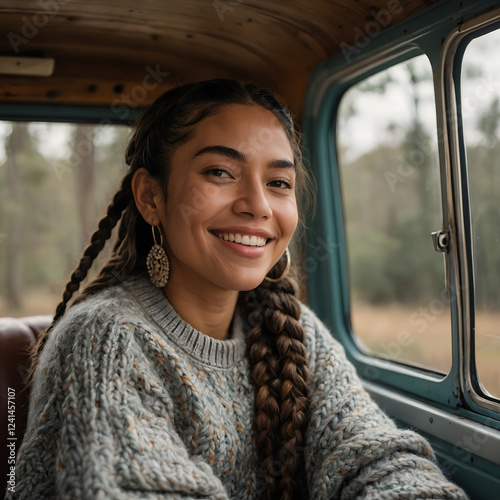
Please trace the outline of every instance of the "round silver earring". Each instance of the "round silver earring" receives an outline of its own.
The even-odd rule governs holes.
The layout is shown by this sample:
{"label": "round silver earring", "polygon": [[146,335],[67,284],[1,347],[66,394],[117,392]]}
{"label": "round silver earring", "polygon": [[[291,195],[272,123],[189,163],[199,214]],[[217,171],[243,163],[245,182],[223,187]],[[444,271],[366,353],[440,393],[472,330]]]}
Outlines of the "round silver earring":
{"label": "round silver earring", "polygon": [[285,251],[285,255],[287,260],[285,268],[281,275],[277,278],[270,278],[266,276],[264,280],[272,283],[276,283],[279,282],[284,279],[284,278],[287,274],[290,268],[291,264],[291,258],[290,253],[288,247],[287,247]]}
{"label": "round silver earring", "polygon": [[146,262],[149,275],[152,283],[157,287],[163,287],[167,284],[169,275],[169,263],[167,255],[163,247],[163,237],[160,229],[158,226],[158,230],[160,237],[160,243],[157,242],[155,230],[156,226],[151,226],[153,236],[154,244],[148,254]]}

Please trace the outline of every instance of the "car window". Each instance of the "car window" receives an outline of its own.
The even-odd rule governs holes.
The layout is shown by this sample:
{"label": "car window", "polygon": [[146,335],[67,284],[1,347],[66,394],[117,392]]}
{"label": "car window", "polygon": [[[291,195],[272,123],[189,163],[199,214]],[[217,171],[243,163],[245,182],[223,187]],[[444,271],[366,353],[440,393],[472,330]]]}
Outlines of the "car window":
{"label": "car window", "polygon": [[[37,314],[52,314],[61,298],[63,287],[74,269],[100,217],[104,215],[107,204],[117,189],[119,180],[125,169],[124,152],[130,128],[116,125],[83,125],[52,123],[0,122],[0,270],[2,289],[0,297],[0,315],[18,317]],[[98,261],[105,259],[105,251]]]}
{"label": "car window", "polygon": [[430,233],[442,228],[441,192],[439,171],[435,103],[431,65],[424,54],[379,72],[349,88],[340,102],[337,126],[337,151],[341,183],[350,290],[350,305],[352,328],[359,346],[367,353],[447,374],[451,364],[451,329],[449,292],[445,283],[443,256],[434,250]]}
{"label": "car window", "polygon": [[484,389],[491,395],[500,397],[500,283],[498,277],[500,266],[500,68],[500,31],[496,30],[473,39],[466,48],[463,56],[461,78],[461,114],[466,151],[470,206],[473,265],[474,275],[474,303],[475,309],[473,331],[474,352],[478,375]]}

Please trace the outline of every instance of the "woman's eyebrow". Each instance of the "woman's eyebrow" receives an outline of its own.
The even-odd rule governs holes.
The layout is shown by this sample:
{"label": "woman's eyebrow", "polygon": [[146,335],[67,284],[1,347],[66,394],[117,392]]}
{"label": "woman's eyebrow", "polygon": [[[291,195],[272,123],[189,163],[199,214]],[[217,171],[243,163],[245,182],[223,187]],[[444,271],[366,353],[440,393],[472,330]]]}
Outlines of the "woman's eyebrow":
{"label": "woman's eyebrow", "polygon": [[271,168],[290,168],[294,170],[296,169],[296,167],[294,163],[288,160],[274,160],[270,162],[269,161],[268,167]]}
{"label": "woman's eyebrow", "polygon": [[248,160],[244,153],[232,148],[220,145],[215,145],[209,146],[203,148],[196,153],[193,158],[200,156],[204,154],[216,154],[243,162],[247,162]]}
{"label": "woman's eyebrow", "polygon": [[[215,154],[232,159],[245,163],[248,163],[248,157],[242,152],[230,147],[219,145],[214,145],[212,146],[208,146],[203,148],[196,153],[193,158],[200,156],[204,154]],[[291,168],[295,171],[295,164],[289,160],[283,159],[278,160],[273,160],[268,163],[268,168]]]}

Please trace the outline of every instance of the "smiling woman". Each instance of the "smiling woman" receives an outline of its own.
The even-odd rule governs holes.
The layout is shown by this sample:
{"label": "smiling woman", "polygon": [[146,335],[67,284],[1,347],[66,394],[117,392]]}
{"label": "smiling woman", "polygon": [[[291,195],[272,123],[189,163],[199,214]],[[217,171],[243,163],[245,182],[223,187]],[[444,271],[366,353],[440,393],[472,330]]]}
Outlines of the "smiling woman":
{"label": "smiling woman", "polygon": [[[173,271],[164,290],[172,306],[197,329],[216,338],[224,338],[231,322],[239,291],[252,290],[262,282],[263,278],[280,259],[289,243],[297,223],[297,206],[293,187],[295,179],[293,153],[287,134],[271,111],[256,105],[230,105],[203,120],[197,127],[194,137],[174,150],[169,167],[167,192],[165,198],[161,185],[153,180],[145,168],[138,169],[132,180],[132,188],[139,212],[153,226],[160,225],[165,235],[167,253]],[[223,310],[202,308],[198,313],[192,306],[201,297],[211,297],[211,302],[232,303],[232,307]],[[267,130],[272,139],[265,147],[253,148],[248,140],[257,137],[261,130]]]}
{"label": "smiling woman", "polygon": [[[372,402],[339,345],[311,310],[297,300],[295,283],[288,273],[291,256],[287,249],[297,224],[306,177],[293,122],[286,108],[269,92],[233,81],[215,80],[181,86],[162,95],[137,122],[126,155],[129,169],[67,285],[51,326],[40,336],[33,358],[33,383],[27,432],[18,456],[16,490],[7,494],[7,499],[56,498],[67,499],[120,498],[284,499],[425,498],[467,499],[466,495],[443,476],[427,441],[411,431],[401,430]],[[121,220],[112,255],[98,275],[65,310],[116,225]]]}
{"label": "smiling woman", "polygon": [[[197,294],[203,290],[215,297],[222,290],[231,289],[235,304],[238,291],[255,289],[263,278],[280,259],[289,243],[297,223],[297,209],[294,188],[293,152],[286,133],[271,111],[255,105],[232,105],[207,118],[200,123],[192,140],[178,148],[172,156],[165,207],[161,201],[161,190],[157,191],[160,197],[154,209],[140,202],[138,207],[142,214],[157,212],[168,243],[167,253],[173,262],[173,273],[166,290],[167,295],[172,302],[178,296],[177,287],[185,288],[185,283],[191,283]],[[265,147],[255,148],[251,147],[260,130],[267,130],[272,139]],[[196,201],[203,204],[202,209],[191,210],[186,217],[180,216],[180,209],[194,206]],[[239,235],[240,242],[230,241],[231,233],[234,239]],[[266,244],[257,246],[257,237]],[[229,325],[232,315],[223,324]],[[201,192],[203,199],[197,200]]]}

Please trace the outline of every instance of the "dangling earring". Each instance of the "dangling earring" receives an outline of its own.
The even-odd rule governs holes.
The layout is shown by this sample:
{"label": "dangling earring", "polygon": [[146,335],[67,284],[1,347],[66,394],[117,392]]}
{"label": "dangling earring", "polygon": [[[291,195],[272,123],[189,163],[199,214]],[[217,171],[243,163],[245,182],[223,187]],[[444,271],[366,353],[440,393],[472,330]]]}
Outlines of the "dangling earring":
{"label": "dangling earring", "polygon": [[284,279],[288,272],[290,268],[291,264],[291,260],[290,253],[288,247],[287,247],[285,251],[285,254],[287,261],[285,268],[282,274],[277,278],[270,278],[266,276],[264,280],[272,283],[276,283],[279,282]]}
{"label": "dangling earring", "polygon": [[163,237],[160,228],[157,229],[160,235],[160,243],[158,244],[156,239],[155,226],[151,226],[154,242],[154,244],[148,254],[146,262],[149,275],[152,283],[157,287],[164,287],[167,283],[169,275],[169,263],[167,255],[163,247]]}

